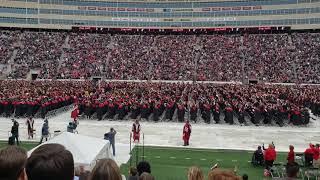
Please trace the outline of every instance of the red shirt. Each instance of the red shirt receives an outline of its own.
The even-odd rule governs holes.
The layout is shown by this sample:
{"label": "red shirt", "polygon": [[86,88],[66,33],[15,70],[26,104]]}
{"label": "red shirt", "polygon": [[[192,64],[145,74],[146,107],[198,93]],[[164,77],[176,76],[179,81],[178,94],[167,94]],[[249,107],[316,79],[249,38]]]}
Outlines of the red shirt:
{"label": "red shirt", "polygon": [[293,163],[295,160],[295,155],[294,151],[289,151],[287,158],[288,162],[289,163]]}
{"label": "red shirt", "polygon": [[276,160],[276,152],[274,148],[268,148],[265,152],[265,160],[268,161]]}
{"label": "red shirt", "polygon": [[318,147],[317,149],[316,146],[313,150],[313,158],[314,160],[318,160],[319,159],[319,155],[320,151]]}

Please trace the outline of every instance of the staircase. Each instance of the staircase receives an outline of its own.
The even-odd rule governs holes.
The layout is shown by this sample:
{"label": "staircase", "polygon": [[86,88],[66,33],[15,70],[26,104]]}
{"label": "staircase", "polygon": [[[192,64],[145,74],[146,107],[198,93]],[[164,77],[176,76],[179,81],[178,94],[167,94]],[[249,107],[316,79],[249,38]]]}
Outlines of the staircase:
{"label": "staircase", "polygon": [[[156,59],[149,59],[149,66],[147,74],[148,74],[148,80],[152,80],[153,76],[151,75],[154,73],[152,73],[154,70],[154,63],[152,62]],[[155,36],[153,41],[147,52],[147,53],[149,57],[149,54],[155,51],[157,51],[156,42],[157,44],[157,37],[159,36]]]}
{"label": "staircase", "polygon": [[70,48],[69,41],[70,36],[68,34],[65,39],[64,43],[61,47],[61,54],[59,59],[58,64],[57,72],[59,72],[62,64],[64,62],[65,58],[65,49],[69,49]]}

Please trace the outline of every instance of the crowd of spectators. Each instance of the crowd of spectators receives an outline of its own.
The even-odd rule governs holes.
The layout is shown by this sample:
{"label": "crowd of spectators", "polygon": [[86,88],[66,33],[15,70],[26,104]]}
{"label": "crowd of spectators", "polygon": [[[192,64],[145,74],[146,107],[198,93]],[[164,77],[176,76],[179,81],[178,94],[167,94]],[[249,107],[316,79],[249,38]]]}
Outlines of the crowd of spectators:
{"label": "crowd of spectators", "polygon": [[0,31],[0,64],[7,64],[13,52],[15,44],[17,41],[19,33],[15,31]]}
{"label": "crowd of spectators", "polygon": [[111,39],[110,35],[104,34],[91,34],[83,33],[77,34],[72,32],[69,37],[68,45],[64,47],[65,51],[63,60],[60,67],[57,79],[86,79],[92,76],[101,76],[103,71],[106,66],[106,62],[108,54],[111,51],[108,45]]}
{"label": "crowd of spectators", "polygon": [[18,49],[9,78],[25,78],[31,68],[40,70],[39,78],[46,79],[86,79],[92,76],[104,76],[108,79],[141,80],[183,80],[240,81],[244,78],[257,79],[270,82],[320,83],[319,61],[320,35],[315,33],[271,34],[217,35],[130,35],[63,32],[34,32],[6,31],[2,30],[0,36],[0,64],[6,64],[12,55],[13,48]]}
{"label": "crowd of spectators", "polygon": [[44,79],[51,79],[56,77],[58,68],[59,61],[62,51],[62,46],[64,43],[66,37],[66,33],[58,32],[60,33],[46,32],[26,32],[28,31],[18,34],[19,38],[18,42],[18,50],[16,56],[14,60],[13,70],[9,76],[9,77],[14,78],[20,78],[25,79],[31,68],[39,70],[39,78]]}
{"label": "crowd of spectators", "polygon": [[296,56],[295,52],[291,50],[292,46],[289,42],[287,34],[264,34],[260,35],[251,34],[245,35],[243,40],[244,44],[244,54],[246,59],[246,63],[245,70],[247,73],[248,78],[259,79],[269,82],[291,82],[295,79],[294,74],[293,58]]}
{"label": "crowd of spectators", "polygon": [[198,80],[203,80],[226,81],[241,81],[242,77],[242,60],[241,56],[243,51],[240,47],[242,46],[240,35],[218,35],[212,36],[209,35],[205,36],[200,36],[200,41],[199,43],[201,48],[200,50],[201,56],[200,54],[199,60],[197,64],[197,68]]}
{"label": "crowd of spectators", "polygon": [[109,65],[107,78],[114,79],[125,79],[129,80],[144,79],[142,80],[148,79],[149,74],[150,70],[150,62],[154,55],[151,51],[151,48],[155,38],[154,36],[125,35],[124,35],[113,35],[114,46],[111,55],[110,62],[107,64]]}
{"label": "crowd of spectators", "polygon": [[17,117],[34,115],[39,111],[42,117],[45,117],[46,113],[51,110],[74,103],[79,106],[80,114],[89,119],[134,119],[138,118],[155,121],[164,120],[170,120],[182,122],[187,118],[195,122],[201,120],[207,123],[216,123],[225,122],[231,124],[238,122],[241,124],[277,124],[281,126],[288,122],[296,125],[309,124],[310,115],[307,108],[310,108],[314,115],[319,115],[320,109],[319,88],[314,86],[292,86],[270,85],[240,85],[232,84],[226,85],[204,84],[162,83],[137,83],[115,82],[101,82],[97,87],[88,81],[12,81],[0,81],[1,88],[0,93],[0,112],[7,116],[13,115]]}

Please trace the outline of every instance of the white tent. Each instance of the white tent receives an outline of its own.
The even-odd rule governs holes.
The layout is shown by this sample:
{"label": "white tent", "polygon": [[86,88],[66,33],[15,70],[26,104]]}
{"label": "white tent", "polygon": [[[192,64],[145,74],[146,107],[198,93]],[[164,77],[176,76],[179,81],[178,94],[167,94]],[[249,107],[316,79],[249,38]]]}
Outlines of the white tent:
{"label": "white tent", "polygon": [[[74,160],[75,166],[82,165],[87,169],[92,169],[95,165],[97,160],[104,158],[109,158],[113,159],[113,157],[110,150],[110,142],[106,140],[100,139],[72,133],[65,132],[53,138],[48,141],[43,143],[44,144],[50,144],[55,143],[60,144],[62,145],[72,153]],[[36,149],[42,145],[39,145],[28,152],[28,156],[30,156],[32,152]]]}

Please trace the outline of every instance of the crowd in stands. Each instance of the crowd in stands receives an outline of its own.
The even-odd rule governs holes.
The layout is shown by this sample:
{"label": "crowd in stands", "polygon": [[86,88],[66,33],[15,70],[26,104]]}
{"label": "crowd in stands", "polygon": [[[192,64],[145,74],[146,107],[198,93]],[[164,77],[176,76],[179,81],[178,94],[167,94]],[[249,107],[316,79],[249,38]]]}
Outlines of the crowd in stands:
{"label": "crowd in stands", "polygon": [[18,36],[17,38],[18,33],[14,31],[0,31],[0,64],[6,64],[8,60],[9,60],[13,52],[14,46],[17,45],[13,43],[17,42]]}
{"label": "crowd in stands", "polygon": [[40,32],[39,32],[25,32],[16,35],[19,36],[18,43],[18,50],[15,58],[14,59],[14,64],[12,68],[13,70],[9,76],[13,78],[26,78],[28,73],[29,73],[30,69],[36,69],[40,70],[39,78],[44,79],[50,79],[54,78],[57,74],[57,70],[59,62],[60,57],[62,52],[62,46],[66,37],[65,33]]}
{"label": "crowd in stands", "polygon": [[31,68],[40,70],[39,78],[46,79],[73,79],[88,78],[92,76],[104,76],[109,79],[142,80],[190,80],[227,81],[239,81],[243,78],[256,79],[271,82],[320,83],[319,56],[320,33],[267,34],[220,35],[130,35],[63,32],[32,32],[8,31],[0,30],[0,64],[7,64],[12,54],[13,49],[18,49],[11,72],[7,77],[14,78],[25,78]]}
{"label": "crowd in stands", "polygon": [[11,116],[20,117],[33,116],[37,114],[44,118],[49,111],[75,103],[79,108],[79,114],[86,118],[102,120],[103,119],[141,119],[154,121],[167,120],[182,122],[186,119],[196,122],[202,120],[207,123],[217,123],[224,122],[230,124],[277,124],[281,126],[287,123],[291,123],[295,125],[309,124],[310,115],[307,108],[310,108],[314,115],[319,115],[320,109],[319,88],[314,86],[292,86],[270,85],[244,85],[228,84],[224,85],[204,84],[162,83],[138,83],[116,82],[101,82],[97,87],[88,81],[19,81],[10,80],[6,81],[0,81],[0,113],[7,117]]}
{"label": "crowd in stands", "polygon": [[57,79],[75,79],[84,78],[86,79],[96,75],[100,76],[103,69],[106,65],[107,56],[110,51],[108,45],[111,39],[110,35],[102,34],[94,34],[80,33],[82,34],[70,33],[68,44],[64,47],[65,51],[63,59],[60,66],[58,75]]}

